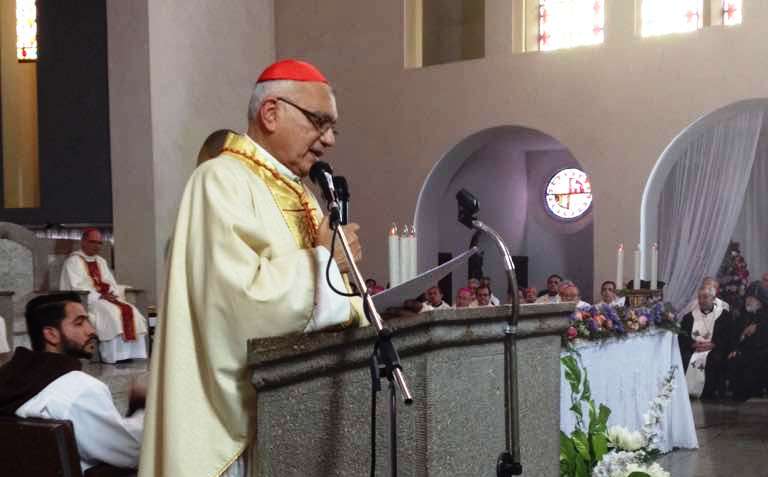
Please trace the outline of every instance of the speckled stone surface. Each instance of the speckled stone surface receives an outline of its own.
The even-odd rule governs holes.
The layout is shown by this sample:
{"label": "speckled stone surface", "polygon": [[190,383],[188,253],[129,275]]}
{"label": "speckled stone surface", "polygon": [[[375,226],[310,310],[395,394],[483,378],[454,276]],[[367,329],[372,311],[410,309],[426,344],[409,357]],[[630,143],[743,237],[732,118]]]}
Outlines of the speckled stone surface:
{"label": "speckled stone surface", "polygon": [[[390,320],[405,372],[414,393],[415,403],[407,408],[398,398],[399,475],[407,476],[494,476],[496,460],[504,445],[503,356],[503,331],[512,308],[503,307],[437,311]],[[257,408],[256,471],[257,476],[367,476],[370,463],[370,428],[371,382],[367,361],[375,335],[372,328],[249,342],[249,358],[252,380],[259,393]],[[524,475],[540,477],[558,476],[559,386],[560,335],[567,326],[567,318],[574,305],[522,306],[518,341],[521,447]],[[389,475],[389,429],[387,384],[384,380],[377,407],[377,475]]]}

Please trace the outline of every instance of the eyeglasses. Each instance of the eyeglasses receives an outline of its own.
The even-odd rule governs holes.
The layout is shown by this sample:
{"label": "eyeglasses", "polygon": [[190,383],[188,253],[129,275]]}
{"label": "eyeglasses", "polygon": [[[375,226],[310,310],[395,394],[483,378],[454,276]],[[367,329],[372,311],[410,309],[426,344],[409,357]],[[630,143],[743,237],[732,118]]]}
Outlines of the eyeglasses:
{"label": "eyeglasses", "polygon": [[339,132],[333,119],[324,114],[320,114],[307,110],[287,99],[282,97],[276,97],[276,99],[292,106],[301,112],[307,119],[323,136],[329,129],[332,130],[334,135],[338,135]]}

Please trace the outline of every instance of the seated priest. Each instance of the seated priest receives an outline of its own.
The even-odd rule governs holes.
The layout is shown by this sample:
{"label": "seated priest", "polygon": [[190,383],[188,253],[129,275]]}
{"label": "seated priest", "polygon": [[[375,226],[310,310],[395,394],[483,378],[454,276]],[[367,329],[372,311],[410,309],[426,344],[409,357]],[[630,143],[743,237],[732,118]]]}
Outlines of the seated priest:
{"label": "seated priest", "polygon": [[475,307],[472,291],[470,288],[462,288],[458,290],[455,302],[455,308]]}
{"label": "seated priest", "polygon": [[494,295],[492,291],[491,282],[491,278],[487,276],[485,276],[480,279],[480,285],[483,286],[487,287],[491,292],[490,300],[490,304],[494,306],[499,306],[500,302],[499,298]]}
{"label": "seated priest", "polygon": [[768,316],[765,307],[757,296],[748,295],[745,300],[744,311],[734,320],[734,346],[727,359],[727,373],[734,400],[739,401],[744,401],[758,394],[764,385],[768,384]]}
{"label": "seated priest", "polygon": [[[720,291],[720,284],[715,278],[707,276],[702,281],[701,286],[711,288],[715,291],[714,306],[717,308],[721,308],[727,311],[730,311],[730,304],[720,298],[719,299]],[[693,311],[693,310],[698,304],[698,296],[695,296],[680,313],[684,316]]]}
{"label": "seated priest", "polygon": [[560,284],[559,292],[560,298],[560,302],[576,302],[576,307],[579,309],[588,309],[591,305],[585,301],[581,300],[579,288],[571,281],[565,281]]}
{"label": "seated priest", "polygon": [[6,323],[3,317],[0,316],[0,354],[8,353],[10,350],[7,338],[6,327]]}
{"label": "seated priest", "polygon": [[601,301],[595,304],[599,306],[607,304],[612,307],[625,307],[626,297],[618,297],[616,293],[616,283],[612,281],[604,281],[601,285]]}
{"label": "seated priest", "polygon": [[[97,342],[96,333],[76,293],[59,293],[37,297],[27,304],[25,316],[33,351],[23,347],[17,348],[11,360],[0,368],[0,415],[72,421],[82,471],[101,463],[128,469],[137,469],[142,438],[144,410],[139,409],[129,417],[122,417],[114,405],[111,393],[105,384],[82,371],[81,359],[89,359],[96,350]],[[134,402],[144,400],[145,390],[133,386],[130,397]]]}
{"label": "seated priest", "polygon": [[118,285],[106,261],[99,254],[102,244],[102,235],[97,229],[86,229],[81,238],[81,250],[73,252],[64,263],[60,279],[60,289],[64,291],[71,290],[88,290],[88,304],[99,339],[99,349],[102,361],[108,363],[131,359],[147,358],[147,345],[145,337],[147,330],[146,320],[136,307],[125,301],[124,287]]}
{"label": "seated priest", "polygon": [[443,299],[443,294],[438,286],[433,286],[428,288],[425,294],[426,300],[426,304],[429,305],[430,309],[446,309],[451,308]]}
{"label": "seated priest", "polygon": [[477,306],[481,307],[492,306],[491,299],[492,295],[489,287],[482,285],[476,290]]}
{"label": "seated priest", "polygon": [[559,288],[563,278],[558,275],[554,274],[548,277],[546,283],[547,287],[545,291],[534,303],[560,303],[560,299]]}
{"label": "seated priest", "polygon": [[678,336],[683,364],[685,370],[689,394],[704,399],[711,399],[724,396],[726,363],[727,356],[732,349],[733,321],[729,311],[715,305],[716,292],[713,288],[703,286],[698,289],[698,300],[694,310],[684,316],[681,323],[682,333]]}

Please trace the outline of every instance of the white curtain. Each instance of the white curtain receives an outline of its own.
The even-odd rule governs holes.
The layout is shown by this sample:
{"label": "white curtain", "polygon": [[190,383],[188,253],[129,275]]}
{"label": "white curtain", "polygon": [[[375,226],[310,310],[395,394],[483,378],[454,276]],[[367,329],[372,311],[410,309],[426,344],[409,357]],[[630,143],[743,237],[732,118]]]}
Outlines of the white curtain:
{"label": "white curtain", "polygon": [[750,281],[759,280],[762,275],[768,271],[768,224],[768,218],[766,214],[766,201],[768,201],[768,137],[766,137],[766,127],[757,146],[757,151],[748,188],[745,195],[744,204],[733,240],[740,242],[742,254],[745,258],[750,272]]}
{"label": "white curtain", "polygon": [[745,192],[749,183],[764,116],[762,111],[741,112],[706,131],[690,143],[669,175],[661,199],[659,209],[659,222],[660,270],[662,279],[666,282],[665,299],[678,309],[682,309],[693,297],[703,277],[716,274],[728,244],[733,236],[744,202]]}

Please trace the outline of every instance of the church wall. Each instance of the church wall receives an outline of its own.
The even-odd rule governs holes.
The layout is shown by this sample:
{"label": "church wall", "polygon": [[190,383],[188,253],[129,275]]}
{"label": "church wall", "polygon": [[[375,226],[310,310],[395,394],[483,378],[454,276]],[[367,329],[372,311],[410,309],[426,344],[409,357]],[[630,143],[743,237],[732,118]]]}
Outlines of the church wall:
{"label": "church wall", "polygon": [[582,167],[566,149],[532,150],[526,153],[527,187],[528,202],[527,207],[527,218],[525,225],[524,254],[529,256],[529,286],[535,287],[540,291],[546,287],[546,278],[552,274],[559,274],[565,279],[572,280],[580,289],[582,299],[591,303],[593,298],[593,216],[591,211],[587,211],[583,217],[573,222],[564,222],[554,218],[548,213],[541,199],[545,193],[547,181],[559,170],[569,167]]}
{"label": "church wall", "polygon": [[[115,191],[116,258],[119,278],[125,273],[138,286],[149,288],[153,294],[162,287],[165,274],[165,251],[170,238],[183,188],[195,165],[199,149],[206,137],[216,129],[245,130],[247,106],[253,82],[263,67],[274,60],[274,21],[273,0],[238,0],[223,2],[176,0],[149,2],[145,0],[109,1],[111,25],[119,25],[118,44],[110,44],[110,76],[126,75],[137,80],[135,84],[126,79],[121,87],[131,95],[122,99],[113,91],[112,101],[122,103],[122,110],[111,117],[127,127],[125,134],[115,131],[112,139],[128,146],[125,153],[113,159],[123,171],[135,166],[126,179],[113,174],[114,182],[123,182]],[[129,22],[146,22],[130,31]],[[136,45],[142,50],[137,53],[128,51]],[[122,58],[127,55],[130,59],[125,65]],[[123,15],[137,13],[137,18]]]}
{"label": "church wall", "polygon": [[[457,222],[457,209],[456,194],[462,187],[471,192],[478,200],[480,207],[479,218],[492,227],[501,235],[513,255],[521,255],[524,247],[524,227],[527,211],[526,168],[524,151],[513,141],[505,138],[488,144],[470,156],[454,176],[445,191],[439,212],[438,222],[439,232],[439,252],[450,252],[455,256],[467,250],[474,232]],[[492,242],[483,240],[480,245],[485,252],[483,267],[484,274],[491,277],[495,295],[501,296],[506,292],[506,275],[495,246]],[[466,286],[467,273],[465,269],[453,275],[453,297],[459,288]],[[432,260],[437,263],[436,253]]]}
{"label": "church wall", "polygon": [[[744,0],[745,24],[733,28],[711,27],[694,33],[643,39],[635,35],[634,2],[608,1],[605,45],[545,53],[508,54],[494,42],[483,59],[410,69],[403,68],[403,2],[359,1],[282,0],[276,4],[277,56],[298,56],[315,62],[333,81],[341,114],[340,127],[343,133],[328,160],[356,186],[354,217],[363,227],[360,234],[367,251],[363,269],[374,275],[386,271],[386,233],[391,217],[413,217],[419,190],[434,164],[453,146],[474,132],[501,125],[518,125],[537,129],[559,140],[592,175],[594,195],[594,284],[614,275],[616,245],[622,241],[631,250],[639,235],[640,200],[645,181],[660,153],[676,134],[701,115],[740,99],[768,95],[765,25],[768,20],[768,2]],[[633,271],[625,266],[627,280]]]}

